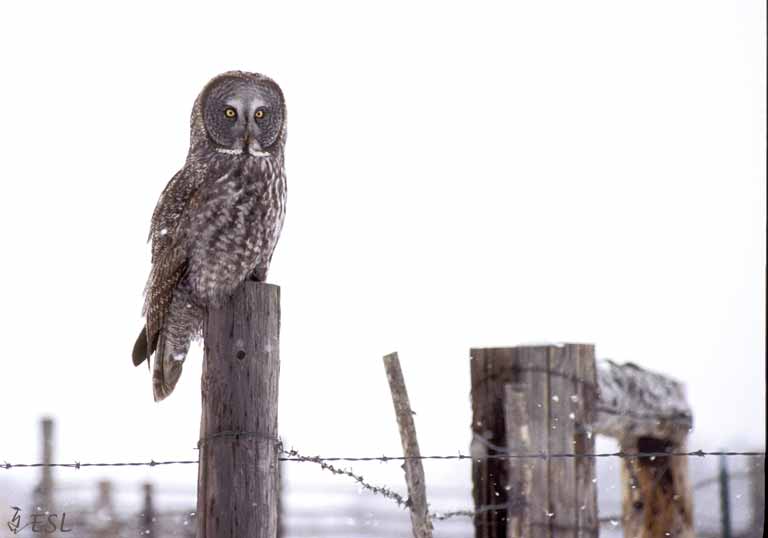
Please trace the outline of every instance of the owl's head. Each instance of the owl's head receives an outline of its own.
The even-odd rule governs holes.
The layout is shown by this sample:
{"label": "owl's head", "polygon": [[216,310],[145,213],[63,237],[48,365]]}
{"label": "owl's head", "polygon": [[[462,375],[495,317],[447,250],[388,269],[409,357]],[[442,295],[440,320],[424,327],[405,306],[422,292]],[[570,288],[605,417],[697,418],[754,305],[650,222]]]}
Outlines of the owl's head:
{"label": "owl's head", "polygon": [[193,146],[196,139],[205,138],[206,145],[219,153],[262,157],[270,154],[282,144],[285,131],[285,105],[282,91],[274,81],[262,74],[234,71],[222,74],[212,79],[205,87],[196,101],[192,116],[192,130]]}

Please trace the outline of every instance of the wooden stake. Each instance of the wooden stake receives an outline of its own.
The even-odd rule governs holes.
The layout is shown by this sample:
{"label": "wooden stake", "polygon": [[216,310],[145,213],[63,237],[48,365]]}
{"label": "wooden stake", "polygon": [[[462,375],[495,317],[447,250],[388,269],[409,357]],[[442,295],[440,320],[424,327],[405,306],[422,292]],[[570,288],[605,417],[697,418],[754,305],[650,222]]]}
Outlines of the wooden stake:
{"label": "wooden stake", "polygon": [[200,459],[198,481],[198,538],[275,538],[277,534],[278,492],[278,430],[279,325],[280,321],[279,286],[247,281],[219,309],[210,309],[204,329],[205,349],[201,386],[202,400]]}
{"label": "wooden stake", "polygon": [[404,466],[410,502],[411,519],[414,538],[432,538],[432,524],[428,508],[423,467],[417,439],[413,416],[397,352],[384,356],[383,360],[389,384],[400,433],[403,452],[406,458]]}

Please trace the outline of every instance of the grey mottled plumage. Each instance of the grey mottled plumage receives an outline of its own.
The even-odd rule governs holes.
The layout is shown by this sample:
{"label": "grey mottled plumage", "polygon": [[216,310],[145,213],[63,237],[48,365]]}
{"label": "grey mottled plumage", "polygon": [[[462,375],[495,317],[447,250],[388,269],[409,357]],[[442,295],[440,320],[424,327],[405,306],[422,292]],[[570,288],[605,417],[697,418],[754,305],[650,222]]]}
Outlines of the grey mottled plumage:
{"label": "grey mottled plumage", "polygon": [[151,220],[152,267],[145,291],[144,311],[146,323],[134,346],[133,361],[136,366],[154,354],[153,391],[155,400],[161,400],[170,394],[179,378],[191,340],[200,333],[208,305],[216,305],[247,278],[264,281],[283,224],[286,198],[286,179],[284,169],[284,149],[286,134],[286,111],[282,92],[275,82],[259,73],[227,72],[212,79],[196,99],[191,118],[191,142],[185,165],[170,181],[161,195]]}

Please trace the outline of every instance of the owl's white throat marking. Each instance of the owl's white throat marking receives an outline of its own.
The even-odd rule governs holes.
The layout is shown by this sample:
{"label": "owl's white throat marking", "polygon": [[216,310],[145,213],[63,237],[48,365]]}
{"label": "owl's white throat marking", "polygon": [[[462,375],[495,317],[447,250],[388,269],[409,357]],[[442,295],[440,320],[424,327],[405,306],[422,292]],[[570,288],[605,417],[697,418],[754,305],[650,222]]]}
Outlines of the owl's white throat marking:
{"label": "owl's white throat marking", "polygon": [[[243,154],[243,150],[238,148],[231,149],[227,148],[216,148],[216,151],[223,154],[234,155],[239,155]],[[252,149],[249,148],[248,154],[254,157],[261,158],[270,156],[270,152]]]}

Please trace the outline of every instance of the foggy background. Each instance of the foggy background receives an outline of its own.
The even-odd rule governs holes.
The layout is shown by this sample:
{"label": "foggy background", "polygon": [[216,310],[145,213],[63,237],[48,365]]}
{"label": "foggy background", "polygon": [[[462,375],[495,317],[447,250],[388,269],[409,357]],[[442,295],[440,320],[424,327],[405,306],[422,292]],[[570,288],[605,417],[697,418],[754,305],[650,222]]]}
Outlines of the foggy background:
{"label": "foggy background", "polygon": [[[381,356],[399,350],[423,454],[466,453],[470,439],[469,348],[546,341],[595,342],[598,356],[662,372],[685,383],[695,422],[689,449],[763,449],[765,434],[765,6],[763,1],[477,2],[156,3],[104,4],[33,2],[0,7],[2,154],[0,313],[3,355],[0,371],[0,461],[37,462],[39,416],[56,417],[56,461],[135,461],[197,458],[201,348],[195,345],[175,393],[159,405],[152,401],[150,375],[130,362],[130,351],[141,326],[142,291],[149,271],[148,223],[159,194],[186,158],[191,105],[203,85],[218,72],[234,69],[263,72],[283,86],[288,107],[288,203],[285,227],[267,279],[282,289],[280,432],[287,442],[306,454],[333,456],[399,454],[401,449]],[[55,471],[65,483],[110,478],[131,489],[148,480],[194,491],[195,465],[157,469]],[[428,486],[470,489],[469,465],[433,461],[426,466]],[[22,503],[38,476],[34,471],[0,469],[0,503]],[[346,481],[296,464],[285,471],[291,488],[300,491]],[[379,464],[356,467],[365,477],[404,491],[400,466]],[[612,484],[600,478],[601,497]]]}

